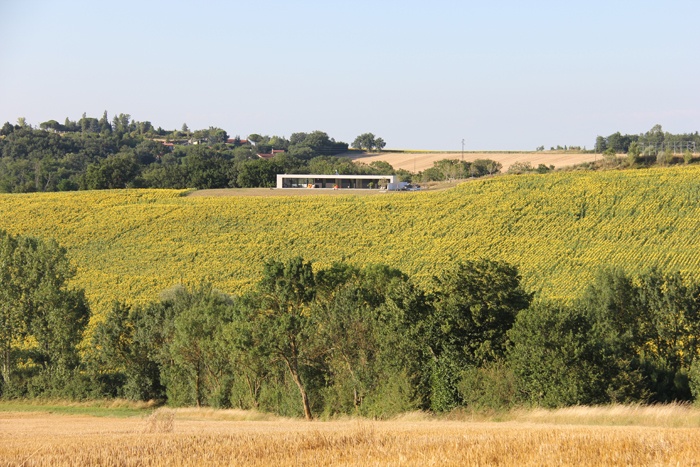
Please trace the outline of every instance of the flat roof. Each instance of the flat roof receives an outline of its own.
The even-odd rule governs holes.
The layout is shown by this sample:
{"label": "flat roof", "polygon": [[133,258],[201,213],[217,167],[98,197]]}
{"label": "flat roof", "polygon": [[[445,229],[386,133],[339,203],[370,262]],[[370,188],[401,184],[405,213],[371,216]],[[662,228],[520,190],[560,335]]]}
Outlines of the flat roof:
{"label": "flat roof", "polygon": [[385,178],[390,179],[397,175],[355,175],[335,174],[331,175],[325,174],[278,174],[278,177],[287,178],[309,178],[332,179],[370,179]]}

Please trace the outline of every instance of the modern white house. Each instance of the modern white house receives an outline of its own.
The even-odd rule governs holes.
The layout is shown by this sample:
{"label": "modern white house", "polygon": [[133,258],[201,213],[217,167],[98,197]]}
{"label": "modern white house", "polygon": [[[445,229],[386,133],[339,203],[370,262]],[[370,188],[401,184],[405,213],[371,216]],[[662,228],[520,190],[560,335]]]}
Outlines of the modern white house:
{"label": "modern white house", "polygon": [[390,185],[396,185],[398,178],[396,175],[339,175],[303,174],[277,174],[277,189],[288,188],[314,188],[337,189],[377,189],[382,188],[386,189]]}

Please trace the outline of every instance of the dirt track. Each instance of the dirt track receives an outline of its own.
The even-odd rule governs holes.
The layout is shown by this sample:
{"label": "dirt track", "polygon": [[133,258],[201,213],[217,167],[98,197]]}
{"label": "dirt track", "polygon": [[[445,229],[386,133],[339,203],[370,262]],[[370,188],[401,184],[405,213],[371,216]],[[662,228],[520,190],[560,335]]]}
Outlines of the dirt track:
{"label": "dirt track", "polygon": [[[499,162],[503,165],[502,172],[506,171],[514,162],[529,162],[536,168],[539,164],[552,165],[558,168],[600,159],[601,155],[591,154],[568,153],[543,151],[543,152],[504,153],[490,152],[478,153],[472,152],[464,153],[464,161],[472,161],[478,159],[491,159]],[[404,169],[414,173],[433,167],[434,162],[444,159],[461,159],[462,155],[458,152],[446,153],[387,153],[376,154],[347,154],[354,160],[368,164],[375,161],[385,161],[397,169]]]}

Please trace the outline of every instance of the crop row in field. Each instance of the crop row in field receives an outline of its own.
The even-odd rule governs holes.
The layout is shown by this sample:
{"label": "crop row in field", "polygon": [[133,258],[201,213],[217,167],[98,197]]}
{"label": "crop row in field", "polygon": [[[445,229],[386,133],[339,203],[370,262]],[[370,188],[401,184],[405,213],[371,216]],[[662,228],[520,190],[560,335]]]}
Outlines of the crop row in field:
{"label": "crop row in field", "polygon": [[700,238],[700,167],[684,167],[664,169],[506,176],[472,181],[442,192],[406,193],[391,196],[217,197],[182,197],[179,190],[125,190],[0,196],[0,227],[14,233],[54,238],[67,249],[78,271],[74,283],[84,288],[98,313],[117,299],[139,302],[155,299],[159,292],[181,282],[195,282],[209,278],[220,290],[234,294],[252,285],[261,274],[263,260],[300,255],[323,266],[342,259],[354,264],[385,263],[400,268],[428,287],[431,277],[458,260],[482,257],[503,260],[519,265],[526,287],[549,297],[571,298],[580,293],[600,265],[617,265],[635,273],[652,266],[700,277],[700,251],[696,247]]}

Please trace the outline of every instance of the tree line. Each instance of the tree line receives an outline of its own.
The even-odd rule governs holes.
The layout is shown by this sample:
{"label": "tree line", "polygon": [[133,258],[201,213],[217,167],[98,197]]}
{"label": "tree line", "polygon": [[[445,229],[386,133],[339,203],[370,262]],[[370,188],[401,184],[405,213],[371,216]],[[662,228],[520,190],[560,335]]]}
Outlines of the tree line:
{"label": "tree line", "polygon": [[413,180],[425,182],[432,181],[443,181],[456,180],[479,177],[500,173],[502,167],[502,163],[489,159],[477,159],[473,161],[466,161],[455,159],[444,159],[434,162],[433,166],[414,175]]}
{"label": "tree line", "polygon": [[[238,137],[230,138],[226,131],[215,127],[191,132],[185,123],[180,131],[168,131],[153,127],[152,123],[132,120],[129,114],[118,114],[110,123],[106,111],[100,119],[84,116],[78,121],[65,120],[63,124],[51,119],[34,128],[21,118],[15,126],[7,122],[0,129],[0,192],[36,192],[123,188],[179,188],[271,187],[275,185],[277,173],[364,174],[392,174],[397,172],[388,164],[380,162],[368,165],[353,162],[348,158],[336,156],[348,151],[348,144],[336,141],[323,131],[293,133],[290,138],[252,134],[246,141]],[[269,154],[274,149],[283,151],[270,158],[260,158],[258,154]]]}
{"label": "tree line", "polygon": [[[401,181],[424,182],[471,178],[500,172],[501,164],[487,159],[468,162],[451,159],[436,162],[434,166],[417,174],[394,168],[386,162],[356,163],[345,157],[336,157],[348,150],[348,144],[338,141],[321,131],[293,133],[289,138],[256,134],[249,135],[247,141],[238,137],[230,138],[225,130],[214,127],[192,131],[184,123],[181,130],[170,131],[155,127],[148,121],[135,121],[127,114],[118,114],[110,122],[106,111],[100,119],[84,115],[77,122],[66,118],[63,124],[51,119],[34,128],[21,117],[15,125],[6,122],[0,129],[0,192],[14,193],[123,188],[182,188],[273,187],[278,173],[300,173],[374,175],[398,174]],[[618,132],[596,140],[595,151],[606,154],[605,165],[671,164],[680,150],[686,164],[693,160],[692,152],[680,146],[689,142],[700,144],[699,133],[675,135],[663,131],[659,124],[647,132],[637,135],[623,135]],[[386,142],[371,133],[364,133],[353,140],[352,147],[366,151],[381,150]],[[536,168],[524,166],[512,169],[512,173],[547,172],[552,168],[541,165]],[[615,156],[620,153],[628,153],[627,160],[621,160]],[[258,158],[259,153],[272,155],[268,158]],[[590,168],[596,168],[596,164],[586,164]],[[274,149],[285,151],[272,154]]]}
{"label": "tree line", "polygon": [[[653,126],[650,130],[644,133],[636,134],[623,134],[616,132],[606,137],[601,136],[597,136],[594,148],[595,153],[603,153],[608,150],[614,153],[628,153],[631,151],[638,151],[638,154],[644,156],[656,156],[658,151],[662,144],[672,147],[675,142],[681,152],[685,150],[685,147],[681,148],[680,143],[694,142],[698,149],[700,146],[700,133],[674,134],[664,131],[661,125],[658,124]],[[643,148],[647,148],[645,153]]]}
{"label": "tree line", "polygon": [[568,303],[537,297],[523,288],[517,268],[504,262],[482,259],[455,263],[423,289],[408,275],[390,266],[373,264],[359,267],[342,262],[319,268],[299,257],[265,262],[255,287],[237,294],[224,294],[207,283],[180,285],[162,292],[157,302],[128,306],[128,296],[118,302],[87,332],[90,313],[84,293],[66,286],[73,273],[64,250],[57,244],[0,232],[0,355],[2,359],[1,398],[35,397],[94,398],[119,397],[136,400],[155,400],[178,406],[236,407],[309,418],[353,414],[380,418],[411,410],[449,411],[459,407],[499,409],[525,405],[554,407],[583,404],[689,401],[700,397],[700,360],[697,356],[700,332],[700,286],[677,274],[650,270],[636,277],[617,269],[601,269],[578,300]]}
{"label": "tree line", "polygon": [[[180,131],[168,131],[153,127],[152,123],[132,120],[129,114],[118,114],[110,123],[106,111],[100,119],[84,116],[78,121],[67,120],[62,124],[54,120],[40,123],[38,130],[20,119],[16,126],[6,122],[0,130],[0,192],[14,193],[129,188],[166,188],[185,189],[272,187],[276,186],[276,175],[280,173],[362,175],[398,174],[401,181],[438,181],[482,176],[499,172],[502,164],[487,159],[468,162],[447,159],[438,162],[431,168],[417,174],[395,169],[383,160],[365,164],[337,155],[348,151],[348,144],[336,141],[323,131],[293,133],[289,139],[278,136],[251,134],[246,141],[238,137],[230,138],[226,131],[215,127],[191,132],[185,123]],[[369,132],[356,137],[352,147],[369,151],[384,148],[385,142]],[[262,159],[257,154],[271,154]]]}

